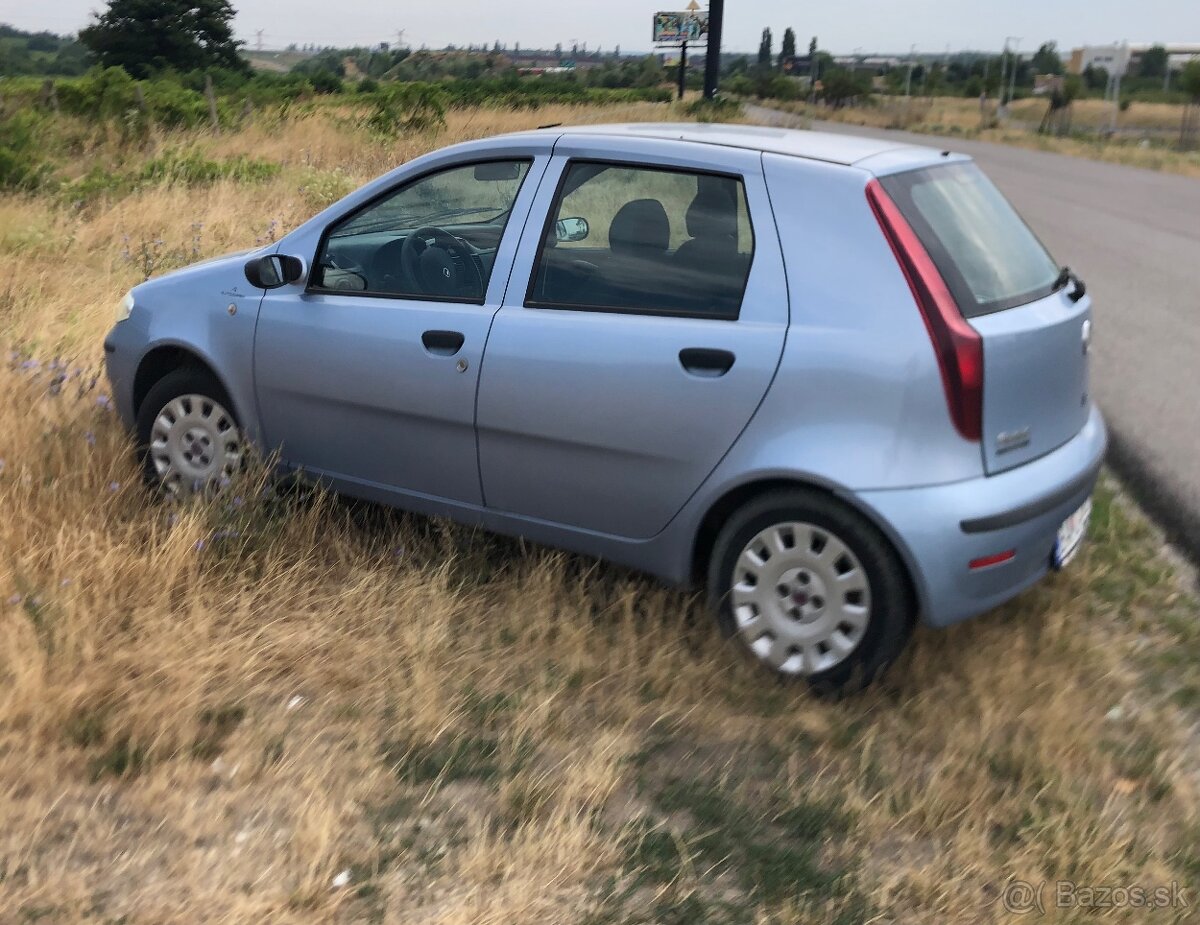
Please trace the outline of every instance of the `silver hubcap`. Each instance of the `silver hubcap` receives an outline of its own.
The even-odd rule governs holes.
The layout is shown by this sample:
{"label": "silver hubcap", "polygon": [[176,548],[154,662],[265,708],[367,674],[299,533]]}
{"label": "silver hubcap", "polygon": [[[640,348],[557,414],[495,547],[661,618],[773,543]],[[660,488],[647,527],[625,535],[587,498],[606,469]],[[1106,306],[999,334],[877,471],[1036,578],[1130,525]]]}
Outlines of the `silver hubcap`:
{"label": "silver hubcap", "polygon": [[242,449],[240,434],[231,414],[217,402],[206,396],[190,393],[171,400],[159,413],[151,429],[150,453],[155,469],[164,487],[174,493],[197,490],[235,475],[241,463]]}
{"label": "silver hubcap", "polygon": [[761,531],[744,548],[737,561],[731,583],[731,604],[738,634],[757,657],[784,674],[809,676],[832,668],[847,658],[861,641],[869,623],[871,611],[870,585],[861,562],[841,539],[827,529],[803,522],[784,522]]}

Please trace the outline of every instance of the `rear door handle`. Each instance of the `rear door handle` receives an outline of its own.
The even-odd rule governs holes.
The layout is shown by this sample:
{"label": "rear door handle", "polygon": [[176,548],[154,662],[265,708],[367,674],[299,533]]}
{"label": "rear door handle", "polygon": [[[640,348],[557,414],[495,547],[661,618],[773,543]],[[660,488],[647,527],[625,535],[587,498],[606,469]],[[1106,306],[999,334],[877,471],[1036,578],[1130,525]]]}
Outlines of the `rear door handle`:
{"label": "rear door handle", "polygon": [[731,369],[735,361],[735,356],[732,352],[720,349],[700,348],[685,348],[679,352],[679,360],[685,371],[695,376],[706,378],[716,378],[722,376]]}
{"label": "rear door handle", "polygon": [[455,331],[437,330],[430,330],[423,333],[422,342],[427,352],[433,355],[450,357],[456,355],[463,346],[465,339],[463,334]]}

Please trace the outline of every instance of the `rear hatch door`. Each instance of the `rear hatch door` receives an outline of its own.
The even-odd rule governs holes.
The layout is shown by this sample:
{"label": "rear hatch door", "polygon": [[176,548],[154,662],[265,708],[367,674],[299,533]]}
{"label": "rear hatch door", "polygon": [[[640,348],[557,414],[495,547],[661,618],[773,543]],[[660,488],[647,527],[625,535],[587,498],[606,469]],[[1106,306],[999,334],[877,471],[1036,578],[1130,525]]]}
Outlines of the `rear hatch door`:
{"label": "rear hatch door", "polygon": [[972,162],[960,161],[884,177],[881,181],[929,253],[964,317],[983,339],[982,455],[986,472],[993,475],[1037,458],[1068,442],[1084,426],[1088,415],[1088,342],[1090,338],[1090,303],[1075,280],[1063,271],[1001,193]]}

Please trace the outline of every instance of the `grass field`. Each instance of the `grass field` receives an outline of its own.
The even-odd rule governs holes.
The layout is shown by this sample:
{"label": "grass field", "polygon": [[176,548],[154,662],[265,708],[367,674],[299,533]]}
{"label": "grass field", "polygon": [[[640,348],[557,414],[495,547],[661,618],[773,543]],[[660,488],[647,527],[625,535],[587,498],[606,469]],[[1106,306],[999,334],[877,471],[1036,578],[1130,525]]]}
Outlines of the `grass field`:
{"label": "grass field", "polygon": [[1009,119],[994,125],[995,102],[989,107],[986,125],[978,101],[956,97],[912,98],[874,97],[872,105],[835,109],[803,103],[762,102],[805,118],[992,141],[1191,176],[1200,178],[1200,151],[1177,150],[1183,107],[1175,104],[1136,102],[1118,116],[1119,135],[1106,139],[1101,133],[1111,125],[1112,105],[1100,100],[1080,100],[1072,105],[1071,132],[1061,137],[1036,132],[1048,105],[1044,99],[1021,99],[1011,105]]}
{"label": "grass field", "polygon": [[[1002,901],[1009,882],[1070,880],[1086,886],[1181,886],[1190,903],[1200,879],[1196,718],[1200,705],[1199,607],[1153,532],[1110,481],[1100,490],[1090,546],[1072,567],[1000,611],[946,632],[921,631],[889,678],[860,697],[833,704],[768,679],[719,638],[695,597],[589,561],[445,525],[309,495],[277,495],[250,478],[221,498],[173,508],[145,492],[99,375],[100,342],[123,292],[148,274],[272,238],[382,170],[441,143],[542,123],[663,118],[664,108],[454,112],[442,133],[381,142],[336,111],[262,120],[234,134],[157,136],[135,149],[105,129],[77,141],[67,189],[0,197],[0,335],[0,794],[0,922],[193,923],[832,923],[1019,922]],[[1112,910],[1110,919],[1130,923],[1184,921],[1189,908]],[[1050,922],[1092,922],[1092,911],[1052,907]]]}

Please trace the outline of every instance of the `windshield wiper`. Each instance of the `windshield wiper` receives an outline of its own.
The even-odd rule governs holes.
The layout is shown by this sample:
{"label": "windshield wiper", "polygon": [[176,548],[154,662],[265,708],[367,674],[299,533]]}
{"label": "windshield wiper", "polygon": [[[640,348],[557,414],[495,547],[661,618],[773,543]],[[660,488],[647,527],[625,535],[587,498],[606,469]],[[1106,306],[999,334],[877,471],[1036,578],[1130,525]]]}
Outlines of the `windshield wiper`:
{"label": "windshield wiper", "polygon": [[1069,283],[1074,283],[1074,288],[1067,295],[1074,302],[1078,303],[1086,293],[1086,285],[1076,274],[1071,271],[1069,267],[1063,266],[1056,280],[1053,291],[1057,292],[1062,289]]}

